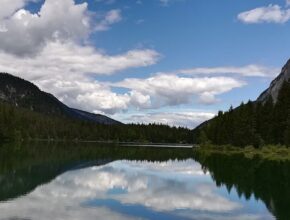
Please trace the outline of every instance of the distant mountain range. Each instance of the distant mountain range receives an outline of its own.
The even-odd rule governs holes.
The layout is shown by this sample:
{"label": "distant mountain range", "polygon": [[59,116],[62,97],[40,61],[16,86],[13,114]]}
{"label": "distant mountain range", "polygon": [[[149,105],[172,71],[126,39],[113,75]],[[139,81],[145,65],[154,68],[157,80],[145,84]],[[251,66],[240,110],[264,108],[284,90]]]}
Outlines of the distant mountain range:
{"label": "distant mountain range", "polygon": [[10,104],[16,107],[19,107],[47,115],[55,116],[59,116],[93,122],[100,124],[110,125],[121,124],[122,123],[106,116],[99,114],[95,114],[80,110],[69,107],[60,101],[55,97],[51,94],[41,91],[37,86],[32,83],[25,80],[6,73],[0,73],[0,101]]}

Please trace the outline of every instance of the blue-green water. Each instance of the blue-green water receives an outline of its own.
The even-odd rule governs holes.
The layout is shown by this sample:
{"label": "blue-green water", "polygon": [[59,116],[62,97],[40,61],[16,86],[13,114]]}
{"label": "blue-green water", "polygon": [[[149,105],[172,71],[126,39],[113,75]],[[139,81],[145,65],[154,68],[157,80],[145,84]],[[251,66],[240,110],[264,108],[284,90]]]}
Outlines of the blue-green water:
{"label": "blue-green water", "polygon": [[[166,149],[108,146],[78,146],[55,146],[38,144],[34,145],[3,146],[0,151],[0,219],[50,220],[133,219],[251,219],[288,219],[290,204],[289,191],[280,195],[280,190],[287,190],[275,187],[289,187],[289,174],[285,173],[290,169],[289,164],[278,164],[257,159],[255,161],[239,157],[235,158],[228,158],[216,155],[206,157],[195,155],[191,149]],[[276,186],[271,184],[280,180],[265,180],[280,177],[284,182]],[[276,174],[267,173],[267,166],[270,172],[277,168]]]}

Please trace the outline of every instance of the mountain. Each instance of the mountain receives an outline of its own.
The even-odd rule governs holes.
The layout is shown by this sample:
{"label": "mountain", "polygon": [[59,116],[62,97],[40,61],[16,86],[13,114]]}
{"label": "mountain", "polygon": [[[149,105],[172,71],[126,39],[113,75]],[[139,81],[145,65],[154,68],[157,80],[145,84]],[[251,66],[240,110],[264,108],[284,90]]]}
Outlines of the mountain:
{"label": "mountain", "polygon": [[16,107],[19,107],[47,115],[56,116],[66,117],[68,118],[94,122],[96,123],[109,125],[118,124],[122,123],[103,115],[90,113],[76,109],[71,108],[67,106],[57,99],[57,98],[50,94],[42,91],[36,86],[32,83],[25,80],[6,73],[0,73],[0,101],[10,104]]}
{"label": "mountain", "polygon": [[268,144],[279,145],[285,145],[290,147],[290,59],[283,68],[281,72],[271,83],[268,89],[263,92],[255,101],[242,102],[241,105],[234,109],[231,107],[227,112],[220,111],[216,117],[203,123],[193,130],[194,138],[196,143],[211,143],[217,145],[232,145],[242,147],[251,145],[257,147]]}
{"label": "mountain", "polygon": [[258,98],[257,101],[260,102],[264,103],[268,100],[271,95],[272,98],[274,103],[278,102],[277,101],[278,96],[279,92],[280,91],[283,84],[283,82],[288,81],[290,77],[290,58],[288,61],[282,69],[281,73],[271,82],[270,87],[263,92]]}
{"label": "mountain", "polygon": [[99,114],[90,113],[88,112],[76,109],[70,108],[71,111],[77,115],[80,119],[84,119],[98,123],[102,124],[111,125],[118,124],[122,124],[122,123],[106,116]]}
{"label": "mountain", "polygon": [[167,125],[151,124],[147,125],[141,124],[124,124],[103,115],[91,113],[68,107],[52,95],[42,91],[32,83],[6,73],[0,73],[0,147],[3,142],[15,141],[20,142],[24,140],[47,140],[51,141],[55,140],[62,141],[102,141],[125,142],[162,143],[193,143],[192,130],[186,128],[176,127],[171,127]]}

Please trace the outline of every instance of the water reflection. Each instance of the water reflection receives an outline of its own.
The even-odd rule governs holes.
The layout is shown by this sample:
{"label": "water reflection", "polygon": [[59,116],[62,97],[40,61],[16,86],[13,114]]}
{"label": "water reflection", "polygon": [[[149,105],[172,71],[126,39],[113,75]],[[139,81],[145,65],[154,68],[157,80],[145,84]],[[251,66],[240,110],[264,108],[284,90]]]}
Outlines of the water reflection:
{"label": "water reflection", "polygon": [[202,164],[203,168],[209,171],[218,188],[219,187],[225,187],[228,192],[236,191],[239,199],[248,200],[252,198],[263,201],[266,205],[269,211],[279,220],[286,220],[290,219],[290,162],[283,161],[285,162],[265,160],[258,158],[249,159],[244,157],[241,155],[234,155],[230,156],[219,154],[212,154],[210,155],[196,155],[196,159]]}
{"label": "water reflection", "polygon": [[175,158],[184,159],[189,157],[193,150],[189,149],[157,149],[147,148],[125,147],[119,147],[118,145],[108,144],[98,144],[84,143],[80,144],[70,143],[65,143],[35,142],[36,143],[9,144],[2,146],[0,144],[0,201],[16,198],[30,192],[40,185],[48,182],[52,180],[57,176],[71,169],[78,169],[95,165],[107,164],[108,162],[120,159],[132,159],[158,161],[164,161],[170,158]]}
{"label": "water reflection", "polygon": [[71,219],[167,219],[272,219],[265,206],[261,201],[257,201],[252,197],[247,200],[239,199],[237,191],[233,188],[229,194],[225,187],[217,187],[209,172],[205,171],[200,164],[192,159],[185,160],[169,160],[162,162],[155,162],[135,160],[118,160],[102,165],[68,171],[58,176],[49,183],[39,186],[29,194],[7,202],[0,203],[1,219]]}

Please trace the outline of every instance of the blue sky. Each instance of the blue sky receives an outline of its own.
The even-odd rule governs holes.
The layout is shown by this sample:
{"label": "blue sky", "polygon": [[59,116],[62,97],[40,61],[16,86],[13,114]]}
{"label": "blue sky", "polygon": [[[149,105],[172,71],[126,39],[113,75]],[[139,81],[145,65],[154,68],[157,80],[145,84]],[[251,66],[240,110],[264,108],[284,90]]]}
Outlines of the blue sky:
{"label": "blue sky", "polygon": [[13,1],[4,1],[0,14],[0,70],[12,73],[34,82],[42,89],[52,93],[61,100],[70,106],[93,112],[105,114],[125,122],[154,122],[192,127],[211,117],[219,110],[227,110],[230,105],[237,106],[241,101],[254,100],[269,84],[289,57],[289,45],[287,44],[290,33],[290,9],[289,2],[283,0],[279,1],[262,0],[258,1],[246,0],[235,1],[229,0],[117,0],[41,0],[17,0]]}

